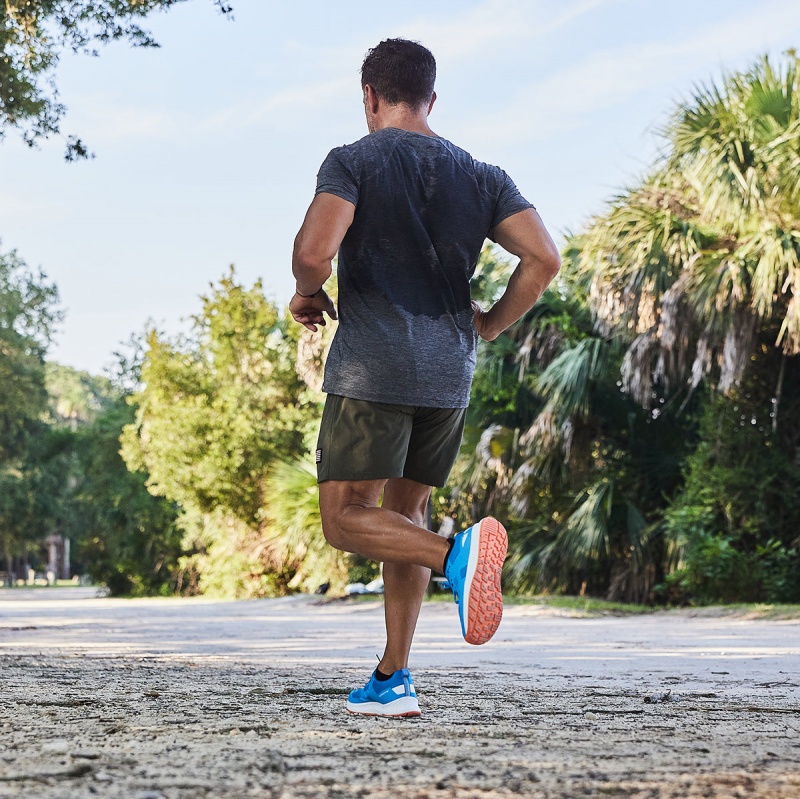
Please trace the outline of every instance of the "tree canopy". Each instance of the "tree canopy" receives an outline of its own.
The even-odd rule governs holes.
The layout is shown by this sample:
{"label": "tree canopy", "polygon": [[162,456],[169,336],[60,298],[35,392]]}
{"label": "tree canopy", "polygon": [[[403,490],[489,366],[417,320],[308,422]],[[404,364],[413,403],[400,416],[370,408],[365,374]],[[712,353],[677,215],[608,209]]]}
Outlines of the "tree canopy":
{"label": "tree canopy", "polygon": [[[96,46],[123,39],[136,47],[157,47],[158,43],[142,25],[143,20],[155,13],[166,11],[185,0],[0,0],[0,141],[10,129],[17,130],[27,144],[33,146],[39,141],[61,132],[61,122],[67,107],[61,102],[56,77],[60,54],[65,50],[97,56]],[[71,160],[90,156],[87,147],[78,136],[66,136],[66,159]],[[231,14],[232,6],[224,0],[212,0],[222,14]]]}
{"label": "tree canopy", "polygon": [[628,341],[623,377],[625,388],[644,405],[650,405],[660,391],[669,395],[694,390],[706,376],[725,393],[741,379],[761,343],[780,348],[787,356],[800,353],[800,65],[792,53],[776,67],[765,56],[748,71],[725,76],[721,86],[703,86],[676,108],[664,133],[666,151],[649,178],[614,201],[608,213],[594,221],[580,241],[580,270],[601,330],[608,335],[620,335]]}
{"label": "tree canopy", "polygon": [[46,515],[47,497],[35,491],[36,471],[30,467],[37,453],[44,455],[40,437],[42,427],[41,416],[45,412],[48,400],[45,383],[45,354],[56,324],[60,318],[57,290],[44,275],[33,273],[15,253],[0,254],[0,539],[6,559],[18,551],[22,542],[36,534],[36,515]]}
{"label": "tree canopy", "polygon": [[800,84],[797,57],[791,52],[777,66],[764,57],[746,71],[725,76],[720,85],[700,86],[686,101],[677,105],[663,134],[663,153],[646,178],[617,198],[566,246],[560,279],[533,310],[490,347],[481,345],[472,412],[480,410],[482,423],[467,434],[468,446],[449,497],[440,498],[441,506],[464,518],[493,512],[514,518],[509,576],[521,586],[605,594],[610,598],[731,598],[730,585],[744,597],[743,574],[751,575],[746,596],[751,599],[800,598],[800,583],[794,576],[800,552],[798,509],[791,490],[800,439],[800,329],[795,318],[800,311]]}

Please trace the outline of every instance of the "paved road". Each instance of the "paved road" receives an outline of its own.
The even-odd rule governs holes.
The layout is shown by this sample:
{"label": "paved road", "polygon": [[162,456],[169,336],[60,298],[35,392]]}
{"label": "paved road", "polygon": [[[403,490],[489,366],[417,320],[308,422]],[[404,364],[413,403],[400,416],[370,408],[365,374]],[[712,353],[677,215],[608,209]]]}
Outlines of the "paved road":
{"label": "paved road", "polygon": [[454,605],[436,602],[424,606],[412,665],[419,688],[422,720],[399,722],[348,716],[342,709],[346,691],[366,678],[382,646],[380,602],[317,602],[308,597],[243,602],[101,599],[90,589],[0,590],[0,663],[7,722],[0,721],[0,797],[20,796],[23,788],[43,797],[106,795],[137,799],[260,796],[291,798],[348,796],[469,797],[614,795],[628,797],[728,796],[800,799],[800,623],[758,621],[685,612],[632,617],[577,618],[539,606],[510,606],[494,641],[477,649],[462,642]]}

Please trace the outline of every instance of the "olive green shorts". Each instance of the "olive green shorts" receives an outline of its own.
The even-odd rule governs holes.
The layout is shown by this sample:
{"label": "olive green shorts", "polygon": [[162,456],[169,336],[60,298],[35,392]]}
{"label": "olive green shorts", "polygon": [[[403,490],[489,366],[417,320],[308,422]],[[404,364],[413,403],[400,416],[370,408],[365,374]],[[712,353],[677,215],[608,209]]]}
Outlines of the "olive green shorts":
{"label": "olive green shorts", "polygon": [[329,394],[326,399],[316,452],[318,482],[333,480],[349,481],[385,479],[404,477],[429,486],[444,486],[460,449],[466,408],[431,408],[370,402]]}

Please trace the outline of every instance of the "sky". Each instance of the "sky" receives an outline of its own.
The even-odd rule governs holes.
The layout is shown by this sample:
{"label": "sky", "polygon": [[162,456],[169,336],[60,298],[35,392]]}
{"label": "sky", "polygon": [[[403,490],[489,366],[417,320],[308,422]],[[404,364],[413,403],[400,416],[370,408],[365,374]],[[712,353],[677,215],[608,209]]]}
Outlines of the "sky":
{"label": "sky", "polygon": [[55,140],[30,150],[11,132],[0,145],[0,252],[16,251],[32,269],[42,269],[58,287],[65,316],[50,352],[51,359],[98,374],[111,363],[120,344],[153,324],[171,336],[185,329],[203,294],[234,265],[239,279],[249,286],[260,277],[270,298],[285,306],[294,289],[290,266],[292,242],[313,194],[317,169],[330,149],[366,135],[358,71],[365,52],[384,38],[400,36],[420,41],[437,56],[437,101],[429,121],[434,131],[472,153],[475,158],[503,166],[538,211],[559,244],[567,231],[576,231],[650,167],[662,144],[657,134],[677,102],[689,98],[694,87],[748,66],[764,52],[778,59],[789,47],[800,47],[800,2],[787,0],[405,0],[400,4],[367,0],[232,0],[234,20],[219,15],[210,0],[191,0],[147,22],[162,47],[148,51],[113,42],[96,57],[64,55],[57,74],[61,97],[69,109],[61,130],[79,135],[97,156],[89,162],[65,163],[63,141]]}

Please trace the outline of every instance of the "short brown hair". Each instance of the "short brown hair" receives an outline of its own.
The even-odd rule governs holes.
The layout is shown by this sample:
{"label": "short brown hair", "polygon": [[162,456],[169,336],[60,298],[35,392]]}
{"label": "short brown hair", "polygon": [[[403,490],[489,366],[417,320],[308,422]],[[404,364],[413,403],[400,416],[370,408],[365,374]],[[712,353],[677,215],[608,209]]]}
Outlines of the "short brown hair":
{"label": "short brown hair", "polygon": [[384,40],[368,51],[361,68],[361,81],[362,87],[369,84],[380,98],[393,105],[403,103],[415,108],[429,102],[433,94],[436,75],[436,63],[433,55],[427,48],[416,42],[399,38]]}

